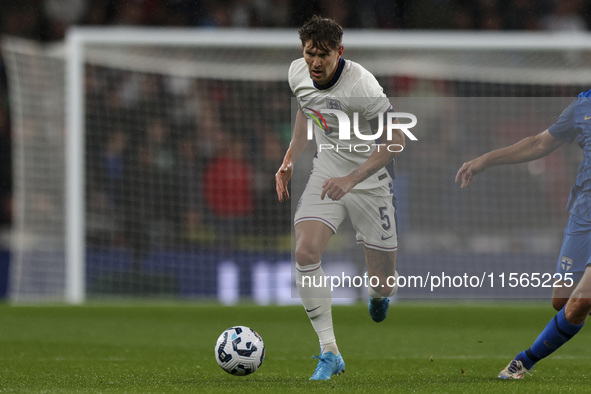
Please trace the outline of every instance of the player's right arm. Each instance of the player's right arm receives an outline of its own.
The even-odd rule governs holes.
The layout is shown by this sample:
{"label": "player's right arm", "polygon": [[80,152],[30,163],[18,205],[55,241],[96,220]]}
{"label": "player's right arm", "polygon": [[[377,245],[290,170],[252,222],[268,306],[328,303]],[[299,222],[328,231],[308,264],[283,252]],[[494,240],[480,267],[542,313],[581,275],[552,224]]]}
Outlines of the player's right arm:
{"label": "player's right arm", "polygon": [[461,180],[461,188],[464,189],[470,185],[474,176],[482,172],[487,168],[498,165],[522,163],[538,159],[547,155],[560,146],[566,141],[553,137],[547,129],[537,135],[525,138],[514,144],[501,149],[495,150],[469,161],[464,163],[458,171],[455,178],[455,184]]}
{"label": "player's right arm", "polygon": [[294,130],[291,141],[281,165],[275,176],[277,196],[280,202],[290,199],[288,188],[288,184],[293,172],[293,166],[306,146],[310,142],[307,138],[307,123],[306,118],[301,109],[299,108],[295,118]]}

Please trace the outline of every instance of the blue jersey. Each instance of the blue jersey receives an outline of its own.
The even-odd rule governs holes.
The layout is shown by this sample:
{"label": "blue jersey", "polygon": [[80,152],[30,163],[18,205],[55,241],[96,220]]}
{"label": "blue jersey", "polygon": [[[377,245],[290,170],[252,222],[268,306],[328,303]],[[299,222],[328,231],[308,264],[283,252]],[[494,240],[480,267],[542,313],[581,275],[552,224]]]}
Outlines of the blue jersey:
{"label": "blue jersey", "polygon": [[572,188],[567,206],[567,210],[573,215],[591,222],[591,89],[579,94],[577,99],[566,108],[555,123],[548,129],[552,136],[563,141],[571,143],[576,139],[579,146],[583,151],[583,160],[580,165],[575,183]]}

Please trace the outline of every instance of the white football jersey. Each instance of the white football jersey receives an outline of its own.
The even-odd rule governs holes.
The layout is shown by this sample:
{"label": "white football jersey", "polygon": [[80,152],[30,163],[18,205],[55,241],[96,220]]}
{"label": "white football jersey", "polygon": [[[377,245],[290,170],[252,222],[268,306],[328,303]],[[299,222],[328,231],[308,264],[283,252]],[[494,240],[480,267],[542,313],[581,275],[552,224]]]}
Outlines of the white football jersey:
{"label": "white football jersey", "polygon": [[[334,80],[324,87],[316,87],[311,78],[304,57],[292,62],[288,75],[288,81],[301,109],[308,119],[312,119],[317,150],[313,171],[324,178],[339,177],[347,175],[364,163],[375,149],[376,140],[364,140],[357,137],[353,131],[354,123],[354,113],[358,114],[358,131],[364,135],[372,135],[369,121],[390,108],[390,103],[374,76],[359,64],[348,60],[341,59]],[[384,167],[373,175],[356,185],[355,189],[369,189],[387,184],[393,179]],[[339,140],[339,124],[337,116],[333,114],[320,114],[323,109],[339,110],[345,113],[350,121],[350,140]],[[387,149],[383,145],[379,149]],[[383,134],[385,136],[385,124]]]}

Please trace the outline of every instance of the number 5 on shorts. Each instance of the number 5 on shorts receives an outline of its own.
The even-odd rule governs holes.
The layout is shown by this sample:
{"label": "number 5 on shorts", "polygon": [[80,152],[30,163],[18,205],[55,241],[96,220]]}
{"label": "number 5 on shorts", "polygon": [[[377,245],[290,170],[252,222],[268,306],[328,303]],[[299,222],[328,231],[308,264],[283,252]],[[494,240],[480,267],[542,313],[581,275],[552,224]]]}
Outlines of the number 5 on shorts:
{"label": "number 5 on shorts", "polygon": [[381,206],[383,207],[379,207],[379,211],[381,220],[385,222],[385,223],[382,224],[382,228],[385,230],[389,230],[391,227],[391,222],[389,217],[387,214],[387,206]]}

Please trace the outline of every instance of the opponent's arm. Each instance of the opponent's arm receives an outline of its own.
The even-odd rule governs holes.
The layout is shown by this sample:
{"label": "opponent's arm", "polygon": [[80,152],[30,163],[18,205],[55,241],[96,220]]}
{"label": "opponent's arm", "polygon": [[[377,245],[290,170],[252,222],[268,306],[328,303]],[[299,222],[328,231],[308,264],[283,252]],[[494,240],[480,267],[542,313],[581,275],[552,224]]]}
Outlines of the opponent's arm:
{"label": "opponent's arm", "polygon": [[[349,174],[343,177],[333,178],[327,179],[324,183],[320,199],[324,199],[325,195],[334,200],[338,200],[355,187],[359,183],[373,175],[393,160],[403,149],[405,145],[405,137],[403,132],[399,129],[393,129],[391,139],[386,139],[384,143],[380,144],[363,164]],[[393,123],[399,123],[396,118]]]}
{"label": "opponent's arm", "polygon": [[522,163],[538,159],[547,155],[565,142],[552,136],[547,129],[537,135],[525,138],[514,144],[497,150],[492,151],[474,159],[464,163],[456,174],[455,183],[457,183],[461,180],[461,188],[463,189],[469,186],[474,176],[482,172],[489,167],[498,165]]}
{"label": "opponent's arm", "polygon": [[288,188],[288,184],[293,172],[293,165],[297,160],[309,142],[307,138],[306,118],[301,109],[299,108],[295,118],[294,130],[290,144],[287,150],[282,163],[275,175],[277,196],[280,202],[290,199]]}

